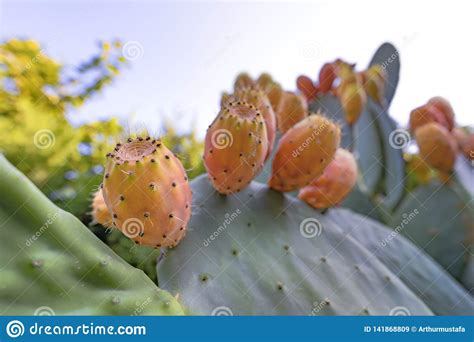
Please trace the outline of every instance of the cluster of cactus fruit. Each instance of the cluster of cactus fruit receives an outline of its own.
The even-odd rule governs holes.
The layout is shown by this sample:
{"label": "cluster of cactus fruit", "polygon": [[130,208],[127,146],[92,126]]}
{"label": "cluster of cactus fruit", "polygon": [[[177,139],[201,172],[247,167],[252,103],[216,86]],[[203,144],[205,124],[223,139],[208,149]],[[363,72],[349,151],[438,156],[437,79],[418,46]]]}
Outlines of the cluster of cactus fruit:
{"label": "cluster of cactus fruit", "polygon": [[[459,171],[453,171],[459,150],[472,159],[472,134],[455,127],[454,112],[446,100],[437,97],[411,113],[410,127],[421,151],[406,164],[402,149],[392,147],[391,136],[398,128],[387,112],[398,81],[399,55],[391,44],[383,44],[366,70],[357,73],[354,65],[339,59],[322,67],[316,83],[306,76],[297,77],[297,92],[286,91],[267,73],[254,79],[245,72],[237,76],[232,93],[223,93],[219,112],[206,132],[203,160],[207,173],[190,182],[181,161],[158,139],[142,134],[120,141],[108,155],[102,184],[91,200],[93,221],[110,229],[117,229],[138,245],[161,249],[156,268],[159,289],[142,274],[135,280],[127,274],[133,269],[109,250],[75,219],[61,211],[59,220],[53,223],[29,252],[14,250],[23,239],[34,233],[47,214],[58,210],[1,157],[0,168],[7,175],[0,180],[0,190],[8,192],[13,183],[22,183],[11,202],[0,198],[0,219],[11,217],[17,231],[24,235],[13,238],[1,230],[0,261],[11,268],[7,255],[19,254],[24,281],[52,273],[57,262],[51,251],[60,256],[66,246],[72,246],[71,236],[80,236],[87,249],[75,248],[67,253],[79,266],[67,268],[66,260],[60,264],[70,276],[23,291],[14,307],[7,302],[22,290],[7,281],[8,295],[0,295],[0,301],[6,308],[3,313],[27,313],[40,305],[48,305],[58,313],[147,314],[189,314],[387,315],[400,306],[413,315],[465,315],[474,313],[473,285],[473,259],[458,256],[460,246],[469,251],[468,235],[472,237],[472,214]],[[76,303],[74,308],[60,301],[63,288],[73,299],[83,297],[83,287],[101,287],[101,294]],[[406,195],[407,175],[425,172],[410,194]],[[37,306],[32,298],[40,298],[40,290],[52,294]],[[440,184],[433,183],[433,168],[444,175]],[[28,199],[33,192],[33,202],[17,212],[16,206]],[[424,223],[440,221],[446,218],[437,230]],[[440,266],[418,248],[417,244],[438,261]],[[369,216],[388,224],[393,230],[373,220]],[[116,267],[117,273],[111,275],[109,265]],[[32,257],[32,267],[28,268],[25,261]],[[439,234],[444,241],[432,243]]]}

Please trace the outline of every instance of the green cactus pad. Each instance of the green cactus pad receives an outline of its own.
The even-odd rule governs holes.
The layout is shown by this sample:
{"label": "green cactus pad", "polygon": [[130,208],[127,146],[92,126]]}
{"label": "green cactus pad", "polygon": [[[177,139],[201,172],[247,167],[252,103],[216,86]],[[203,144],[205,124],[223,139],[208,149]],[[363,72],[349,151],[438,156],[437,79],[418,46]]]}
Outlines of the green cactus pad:
{"label": "green cactus pad", "polygon": [[415,215],[399,232],[423,249],[457,279],[461,277],[467,261],[469,244],[468,237],[474,228],[474,214],[469,202],[457,191],[455,187],[437,182],[432,182],[426,185],[418,187],[406,197],[394,213],[389,225],[394,228],[400,225],[415,209],[420,213]]}
{"label": "green cactus pad", "polygon": [[142,272],[128,265],[97,238],[74,216],[58,208],[52,203],[22,174],[0,155],[0,216],[0,314],[5,315],[61,314],[76,315],[161,315],[184,314],[180,304],[168,293],[160,289]]}
{"label": "green cactus pad", "polygon": [[179,295],[183,304],[191,313],[203,315],[220,314],[249,315],[387,315],[395,308],[404,307],[413,315],[431,315],[431,311],[405,284],[356,240],[345,236],[343,230],[331,220],[293,197],[276,192],[257,182],[253,182],[242,192],[229,196],[223,196],[216,193],[204,175],[192,181],[194,197],[194,211],[187,236],[175,249],[168,250],[164,258],[158,263],[157,270],[160,287]]}
{"label": "green cactus pad", "polygon": [[474,298],[454,279],[441,267],[429,257],[404,237],[392,230],[374,221],[359,215],[355,215],[347,209],[331,209],[328,214],[329,218],[339,225],[348,234],[369,250],[408,286],[437,315],[472,315],[474,311]]}

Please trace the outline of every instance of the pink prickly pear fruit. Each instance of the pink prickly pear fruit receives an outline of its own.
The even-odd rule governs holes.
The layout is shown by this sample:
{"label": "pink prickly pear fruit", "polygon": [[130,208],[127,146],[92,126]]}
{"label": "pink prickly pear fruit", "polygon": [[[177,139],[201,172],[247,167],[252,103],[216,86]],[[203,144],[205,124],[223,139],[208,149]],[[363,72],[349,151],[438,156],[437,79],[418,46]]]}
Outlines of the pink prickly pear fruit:
{"label": "pink prickly pear fruit", "polygon": [[447,127],[449,131],[452,131],[455,125],[455,114],[453,109],[449,101],[446,99],[442,97],[438,96],[432,98],[428,101],[428,105],[434,107],[440,111],[443,115],[447,123]]}
{"label": "pink prickly pear fruit", "polygon": [[235,92],[234,97],[234,102],[242,101],[254,106],[262,115],[265,123],[266,127],[268,142],[268,151],[265,160],[267,160],[270,155],[272,151],[276,136],[276,117],[270,102],[268,98],[263,91],[257,88],[243,88]]}
{"label": "pink prickly pear fruit", "polygon": [[112,218],[106,205],[103,197],[102,190],[99,190],[94,193],[92,203],[92,208],[91,215],[93,219],[93,224],[99,224],[105,227],[112,227]]}
{"label": "pink prickly pear fruit", "polygon": [[305,98],[307,101],[311,101],[315,99],[318,93],[318,87],[314,85],[313,81],[307,76],[303,75],[302,75],[297,78],[297,79],[296,83],[297,87],[300,92]]}
{"label": "pink prickly pear fruit", "polygon": [[320,70],[318,78],[319,82],[318,88],[322,93],[326,93],[330,91],[333,87],[334,81],[336,80],[337,76],[337,68],[335,64],[336,63],[325,63]]}
{"label": "pink prickly pear fruit", "polygon": [[349,151],[339,148],[336,152],[334,158],[325,169],[322,175],[311,182],[310,185],[306,186],[299,191],[298,197],[313,207],[319,209],[328,208],[339,204],[350,192],[356,183],[358,174],[357,163],[353,155]]}
{"label": "pink prickly pear fruit", "polygon": [[420,127],[432,122],[435,122],[441,125],[447,129],[449,129],[449,125],[445,117],[441,111],[437,108],[430,105],[426,104],[418,107],[411,111],[410,116],[409,122],[411,131],[414,132]]}
{"label": "pink prickly pear fruit", "polygon": [[307,117],[288,130],[280,139],[272,166],[272,174],[269,182],[269,186],[278,191],[284,192],[291,191],[305,186],[321,175],[332,160],[340,143],[340,127],[329,119],[319,114],[315,114]]}
{"label": "pink prickly pear fruit", "polygon": [[267,95],[275,113],[281,100],[283,95],[283,90],[280,84],[274,81],[270,75],[266,73],[262,73],[259,77],[256,82],[257,86]]}
{"label": "pink prickly pear fruit", "polygon": [[341,90],[339,93],[339,98],[341,102],[342,107],[345,113],[345,117],[348,124],[353,125],[359,118],[365,108],[367,99],[366,94],[362,86],[356,82],[352,82],[348,84],[341,85]]}
{"label": "pink prickly pear fruit", "polygon": [[126,142],[117,144],[113,152],[108,154],[102,189],[105,202],[113,219],[113,225],[119,229],[125,235],[139,244],[157,248],[162,247],[175,247],[184,236],[191,213],[191,203],[192,197],[191,190],[186,173],[181,162],[160,140],[139,137],[135,139],[129,138]]}
{"label": "pink prickly pear fruit", "polygon": [[293,93],[294,92],[285,91],[276,112],[277,124],[278,130],[282,133],[284,133],[297,123],[303,119],[308,116],[308,106],[307,102],[303,96]]}
{"label": "pink prickly pear fruit", "polygon": [[363,73],[364,82],[364,86],[365,90],[370,97],[379,104],[383,106],[385,105],[385,83],[388,77],[386,70],[381,67],[382,66],[377,64],[371,66],[368,70]]}
{"label": "pink prickly pear fruit", "polygon": [[224,194],[230,194],[239,191],[249,184],[261,171],[268,152],[268,140],[266,126],[261,112],[253,105],[240,101],[229,103],[223,107],[214,122],[209,126],[205,139],[204,162],[211,183],[218,192]]}
{"label": "pink prickly pear fruit", "polygon": [[254,87],[255,85],[255,81],[251,78],[249,74],[245,73],[240,73],[237,77],[234,83],[234,91],[236,91],[242,88],[247,88]]}
{"label": "pink prickly pear fruit", "polygon": [[418,144],[420,156],[425,160],[427,164],[439,171],[447,173],[451,172],[455,163],[457,151],[456,141],[455,140],[446,128],[435,122],[430,122],[415,130],[415,137]]}

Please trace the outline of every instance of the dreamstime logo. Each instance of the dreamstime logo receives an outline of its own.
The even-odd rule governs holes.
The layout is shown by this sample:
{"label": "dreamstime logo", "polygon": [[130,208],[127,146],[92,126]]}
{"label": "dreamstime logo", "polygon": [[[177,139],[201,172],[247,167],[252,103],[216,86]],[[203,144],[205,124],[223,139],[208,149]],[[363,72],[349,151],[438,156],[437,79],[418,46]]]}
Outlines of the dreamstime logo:
{"label": "dreamstime logo", "polygon": [[411,313],[408,308],[407,308],[403,306],[397,306],[393,308],[392,308],[389,313],[390,316],[411,316]]}
{"label": "dreamstime logo", "polygon": [[226,129],[218,129],[212,134],[211,139],[211,143],[214,147],[218,149],[223,149],[233,145],[233,137],[231,132]]}
{"label": "dreamstime logo", "polygon": [[211,313],[212,316],[233,316],[233,312],[232,311],[229,307],[224,306],[220,306],[215,308],[214,308]]}
{"label": "dreamstime logo", "polygon": [[134,238],[138,236],[142,236],[144,232],[144,225],[142,221],[137,218],[130,218],[124,221],[122,230],[123,234],[130,238]]}
{"label": "dreamstime logo", "polygon": [[51,307],[45,306],[40,306],[42,307],[38,307],[34,312],[34,316],[55,316],[55,312],[54,311]]}
{"label": "dreamstime logo", "polygon": [[402,149],[406,147],[407,147],[411,140],[411,138],[409,132],[403,129],[396,129],[390,133],[389,138],[389,143],[392,148],[397,149]]}
{"label": "dreamstime logo", "polygon": [[307,41],[302,45],[301,50],[302,55],[304,59],[311,60],[319,59],[321,56],[321,47],[319,43],[312,41]]}
{"label": "dreamstime logo", "polygon": [[17,320],[13,320],[8,323],[6,327],[6,332],[8,336],[12,338],[16,338],[23,335],[25,330],[23,323]]}
{"label": "dreamstime logo", "polygon": [[35,146],[40,149],[47,149],[55,145],[55,136],[54,134],[51,130],[47,129],[40,129],[34,134],[33,141]]}
{"label": "dreamstime logo", "polygon": [[144,49],[142,45],[137,41],[130,41],[126,43],[125,43],[123,47],[122,48],[122,53],[123,55],[126,59],[131,61],[136,60],[140,58],[144,55]]}
{"label": "dreamstime logo", "polygon": [[241,210],[237,208],[237,210],[231,213],[231,214],[227,213],[225,214],[225,218],[221,225],[205,240],[204,239],[203,245],[207,248],[210,244],[212,240],[213,241],[224,231],[228,228],[237,217],[241,214]]}
{"label": "dreamstime logo", "polygon": [[404,213],[402,214],[402,218],[399,225],[392,230],[389,235],[381,241],[381,245],[382,247],[386,247],[390,241],[398,235],[403,230],[407,227],[410,223],[419,213],[418,209],[415,209],[409,213]]}
{"label": "dreamstime logo", "polygon": [[321,234],[322,230],[322,226],[321,224],[317,219],[313,218],[305,218],[300,224],[300,232],[303,237],[308,238],[312,238]]}

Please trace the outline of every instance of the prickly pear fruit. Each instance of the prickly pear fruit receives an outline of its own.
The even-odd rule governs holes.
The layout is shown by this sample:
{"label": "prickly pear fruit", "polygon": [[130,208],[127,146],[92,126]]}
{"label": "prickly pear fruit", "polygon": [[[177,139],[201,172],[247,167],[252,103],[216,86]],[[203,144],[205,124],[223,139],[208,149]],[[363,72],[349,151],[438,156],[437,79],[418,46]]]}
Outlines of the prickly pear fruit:
{"label": "prickly pear fruit", "polygon": [[411,131],[414,132],[420,127],[424,126],[428,123],[435,122],[439,124],[448,129],[448,124],[445,117],[441,111],[435,107],[425,104],[411,111],[410,116],[409,122]]}
{"label": "prickly pear fruit", "polygon": [[283,95],[283,90],[280,84],[274,81],[270,75],[266,73],[262,73],[257,80],[257,85],[268,97],[275,113],[281,100]]}
{"label": "prickly pear fruit", "polygon": [[383,106],[385,105],[385,99],[384,95],[385,91],[385,83],[388,77],[386,71],[380,65],[376,64],[371,66],[368,70],[363,73],[363,82],[366,93],[375,101],[379,104]]}
{"label": "prickly pear fruit", "polygon": [[266,126],[261,112],[253,105],[242,102],[231,102],[222,108],[214,122],[210,125],[205,137],[204,164],[207,170],[211,183],[217,191],[223,194],[230,194],[244,188],[261,171],[268,152],[268,140]]}
{"label": "prickly pear fruit", "polygon": [[336,205],[342,201],[351,191],[357,181],[357,163],[353,155],[349,151],[339,148],[336,152],[334,158],[326,168],[321,176],[311,182],[310,185],[306,186],[299,191],[298,197],[313,207],[319,209],[328,208]]}
{"label": "prickly pear fruit", "polygon": [[428,105],[430,105],[438,109],[443,115],[447,123],[447,127],[450,132],[454,127],[455,125],[455,116],[454,111],[449,101],[442,97],[438,96],[432,98],[428,101]]}
{"label": "prickly pear fruit", "polygon": [[237,91],[236,91],[233,97],[235,102],[242,101],[255,106],[258,111],[262,114],[266,127],[268,142],[268,151],[265,160],[267,160],[270,155],[273,148],[274,143],[276,136],[276,117],[270,102],[268,98],[263,91],[257,88],[243,88]]}
{"label": "prickly pear fruit", "polygon": [[324,170],[333,159],[340,142],[340,127],[325,117],[319,114],[315,114],[307,117],[288,130],[280,139],[272,166],[272,174],[269,182],[269,186],[274,189],[282,192],[291,191],[305,186],[322,174]]}
{"label": "prickly pear fruit", "polygon": [[357,121],[365,107],[367,99],[366,94],[362,86],[355,82],[350,82],[352,83],[342,86],[339,96],[341,103],[343,109],[345,113],[345,118],[349,125],[353,125]]}
{"label": "prickly pear fruit", "polygon": [[326,93],[330,91],[332,89],[335,79],[337,78],[336,67],[333,63],[325,63],[320,70],[318,78],[319,80],[319,86],[318,84],[319,89],[322,93]]}
{"label": "prickly pear fruit", "polygon": [[106,205],[103,197],[102,190],[99,190],[95,192],[93,196],[91,217],[92,216],[94,224],[99,224],[105,227],[109,227],[112,226],[112,218]]}
{"label": "prickly pear fruit", "polygon": [[186,173],[180,161],[160,140],[139,137],[135,139],[130,138],[124,143],[119,143],[113,152],[108,154],[106,168],[103,183],[103,193],[105,202],[113,219],[113,224],[125,235],[139,244],[155,247],[174,247],[184,236],[191,213],[191,191]]}
{"label": "prickly pear fruit", "polygon": [[281,133],[285,133],[289,129],[308,115],[308,105],[305,99],[301,96],[292,92],[285,91],[276,112],[277,123],[278,129]]}
{"label": "prickly pear fruit", "polygon": [[245,73],[240,73],[237,77],[234,83],[234,91],[238,90],[242,88],[247,88],[255,86],[255,82],[254,81],[250,76],[249,74]]}
{"label": "prickly pear fruit", "polygon": [[302,75],[297,78],[296,84],[297,82],[297,87],[300,92],[305,98],[308,102],[309,102],[315,99],[318,93],[318,87],[314,85],[313,81],[308,77],[304,75]]}
{"label": "prickly pear fruit", "polygon": [[442,172],[449,173],[453,168],[456,158],[457,147],[454,139],[446,128],[435,122],[430,122],[415,130],[415,137],[419,147],[421,157],[432,167]]}

